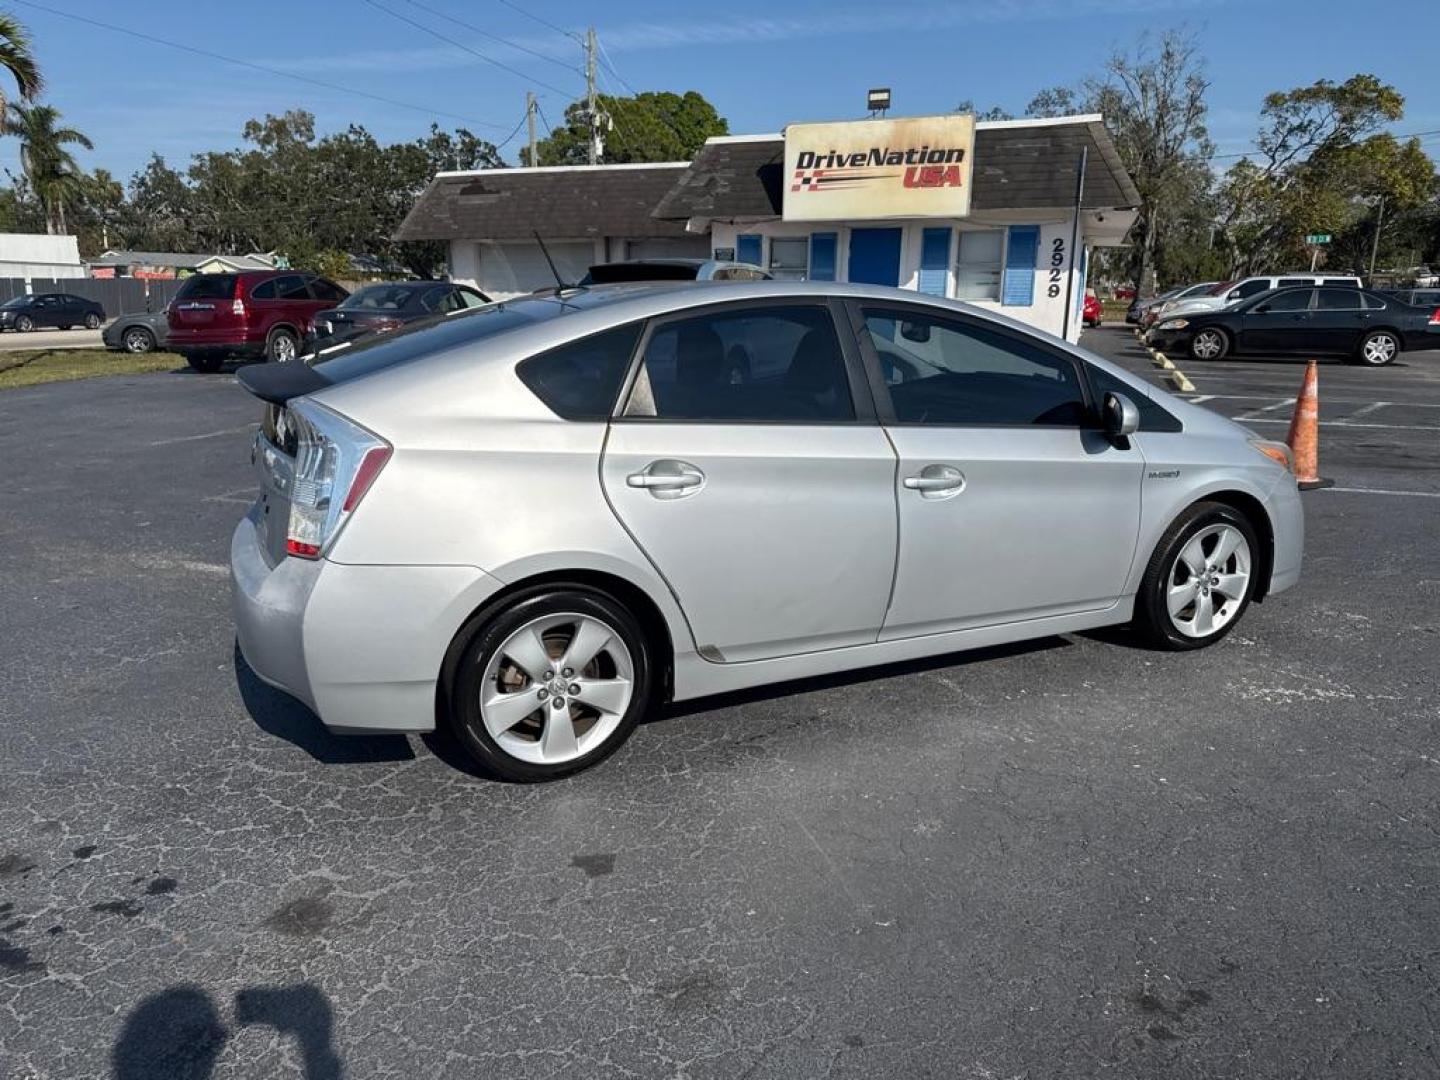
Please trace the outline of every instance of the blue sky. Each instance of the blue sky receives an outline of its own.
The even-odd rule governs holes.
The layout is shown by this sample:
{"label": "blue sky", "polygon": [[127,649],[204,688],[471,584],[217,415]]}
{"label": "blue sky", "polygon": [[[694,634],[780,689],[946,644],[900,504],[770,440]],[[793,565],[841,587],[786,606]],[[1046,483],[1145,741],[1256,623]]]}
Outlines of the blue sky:
{"label": "blue sky", "polygon": [[[583,90],[580,46],[517,8],[574,31],[593,21],[616,75],[606,71],[601,89],[696,89],[714,103],[736,133],[773,131],[790,121],[862,116],[865,89],[875,84],[893,87],[895,115],[942,112],[967,99],[1020,112],[1038,88],[1076,82],[1141,31],[1183,26],[1199,36],[1207,55],[1212,131],[1222,155],[1242,152],[1253,138],[1261,97],[1271,90],[1372,71],[1405,93],[1408,111],[1398,133],[1440,130],[1433,49],[1440,32],[1440,3],[1418,0],[1399,18],[1348,0],[970,0],[956,3],[836,0],[593,3],[478,0],[247,0],[241,4],[172,0],[45,0],[39,5],[1,0],[31,30],[53,103],[97,144],[81,161],[127,179],[155,150],[180,167],[197,151],[235,146],[245,119],[300,106],[314,112],[322,132],[361,122],[384,141],[415,138],[434,120],[446,127],[464,123],[486,139],[504,140],[522,119],[525,90],[533,87],[551,121]],[[395,104],[237,66],[52,14],[66,12],[392,100]],[[16,169],[14,139],[0,140],[0,165]],[[453,23],[454,18],[523,47],[517,49]],[[466,48],[498,60],[513,71],[484,62]],[[513,162],[522,134],[503,150]],[[1438,133],[1424,144],[1433,156],[1440,147]]]}

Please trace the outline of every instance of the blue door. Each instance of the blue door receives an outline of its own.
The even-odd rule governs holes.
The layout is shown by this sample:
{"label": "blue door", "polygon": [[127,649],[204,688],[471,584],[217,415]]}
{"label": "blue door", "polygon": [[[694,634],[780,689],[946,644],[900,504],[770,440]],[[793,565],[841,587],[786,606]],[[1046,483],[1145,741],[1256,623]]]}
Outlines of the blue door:
{"label": "blue door", "polygon": [[855,283],[865,283],[898,287],[899,279],[902,232],[901,228],[854,228],[850,235],[848,281]]}

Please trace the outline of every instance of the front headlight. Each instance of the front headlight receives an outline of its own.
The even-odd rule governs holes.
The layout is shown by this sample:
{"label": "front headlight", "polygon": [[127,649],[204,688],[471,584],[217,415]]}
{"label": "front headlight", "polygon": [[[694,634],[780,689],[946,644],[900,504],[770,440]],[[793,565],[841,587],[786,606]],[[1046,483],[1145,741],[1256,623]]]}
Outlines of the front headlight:
{"label": "front headlight", "polygon": [[1182,329],[1189,325],[1188,320],[1181,318],[1173,318],[1166,320],[1160,324],[1158,328],[1162,330],[1177,330]]}

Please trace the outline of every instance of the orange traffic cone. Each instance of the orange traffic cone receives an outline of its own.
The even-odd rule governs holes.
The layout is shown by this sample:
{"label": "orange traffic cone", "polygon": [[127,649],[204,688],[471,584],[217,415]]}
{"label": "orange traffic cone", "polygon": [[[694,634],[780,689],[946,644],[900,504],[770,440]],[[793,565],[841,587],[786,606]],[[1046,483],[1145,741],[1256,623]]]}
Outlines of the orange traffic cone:
{"label": "orange traffic cone", "polygon": [[1298,396],[1286,440],[1292,452],[1297,485],[1302,491],[1331,486],[1334,481],[1321,478],[1318,474],[1318,364],[1312,360],[1308,362],[1301,390]]}

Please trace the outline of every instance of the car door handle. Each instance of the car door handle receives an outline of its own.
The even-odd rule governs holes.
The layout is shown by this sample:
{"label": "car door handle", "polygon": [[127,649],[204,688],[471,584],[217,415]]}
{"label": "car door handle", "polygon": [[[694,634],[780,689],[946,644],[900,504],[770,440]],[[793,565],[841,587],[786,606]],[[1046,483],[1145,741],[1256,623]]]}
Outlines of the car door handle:
{"label": "car door handle", "polygon": [[627,475],[626,482],[630,488],[646,489],[657,498],[674,498],[693,493],[704,485],[705,475],[699,468],[687,462],[666,459],[652,462],[641,471]]}
{"label": "car door handle", "polygon": [[949,465],[928,465],[917,474],[903,478],[902,484],[906,489],[918,491],[923,498],[946,498],[957,494],[964,489],[966,481],[961,471]]}

